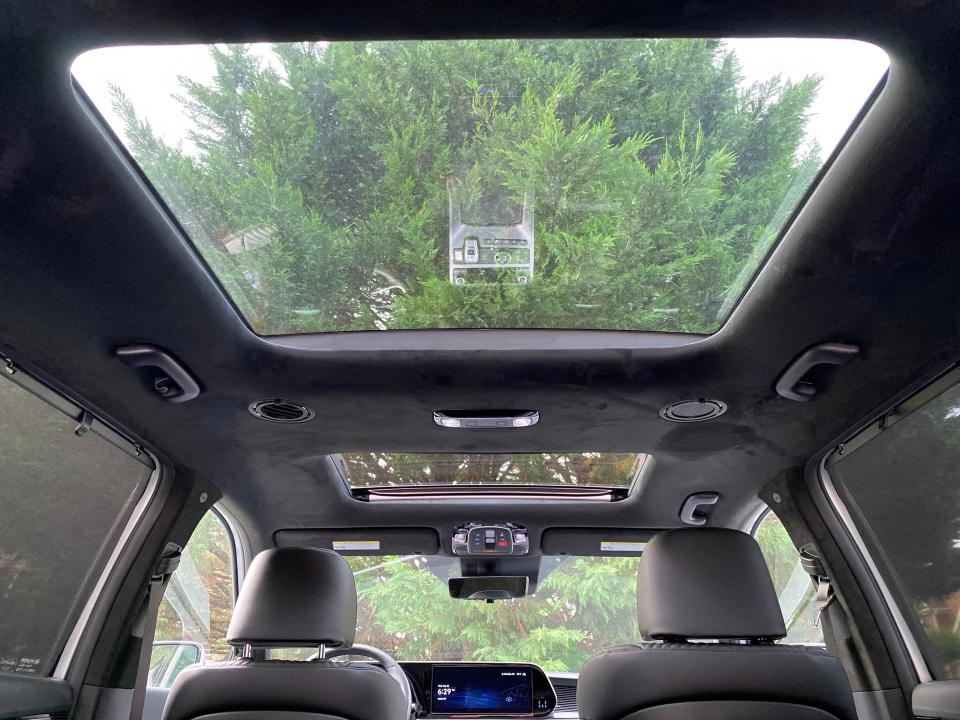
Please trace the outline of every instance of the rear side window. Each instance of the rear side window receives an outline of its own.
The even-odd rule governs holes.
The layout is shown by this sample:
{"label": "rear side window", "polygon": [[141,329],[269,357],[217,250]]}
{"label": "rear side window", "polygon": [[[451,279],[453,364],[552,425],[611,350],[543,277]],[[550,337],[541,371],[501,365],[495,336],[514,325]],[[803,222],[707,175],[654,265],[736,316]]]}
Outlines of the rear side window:
{"label": "rear side window", "polygon": [[0,375],[0,524],[0,672],[35,675],[49,674],[126,521],[149,481],[151,469],[133,456],[93,432],[75,433],[79,422]]}
{"label": "rear side window", "polygon": [[[151,670],[151,686],[167,688],[192,655],[192,646],[200,650],[194,662],[206,660],[219,661],[228,659],[232,649],[225,640],[234,605],[235,585],[234,578],[235,556],[229,532],[219,515],[211,510],[203,517],[184,548],[178,568],[169,581],[159,608]],[[154,672],[154,667],[166,669]]]}
{"label": "rear side window", "polygon": [[774,585],[788,634],[782,642],[789,644],[824,644],[823,633],[816,617],[815,590],[810,577],[802,567],[799,555],[783,524],[775,514],[768,512],[756,532],[756,539],[760,546]]}
{"label": "rear side window", "polygon": [[[902,599],[902,610],[912,622],[936,679],[960,678],[960,386],[952,385],[928,400],[910,413],[902,407],[888,417],[883,430],[853,449],[847,448],[827,465],[832,480],[847,494],[851,513],[895,595]],[[917,405],[916,400],[904,405]]]}

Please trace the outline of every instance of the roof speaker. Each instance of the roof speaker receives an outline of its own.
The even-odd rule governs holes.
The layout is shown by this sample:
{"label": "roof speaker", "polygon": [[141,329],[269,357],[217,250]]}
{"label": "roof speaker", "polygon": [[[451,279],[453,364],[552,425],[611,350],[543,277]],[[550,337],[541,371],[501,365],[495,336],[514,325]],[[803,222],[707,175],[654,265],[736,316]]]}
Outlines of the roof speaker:
{"label": "roof speaker", "polygon": [[660,417],[671,422],[686,423],[706,421],[722,415],[727,409],[726,404],[718,400],[700,398],[702,399],[681,401],[665,406],[659,413]]}

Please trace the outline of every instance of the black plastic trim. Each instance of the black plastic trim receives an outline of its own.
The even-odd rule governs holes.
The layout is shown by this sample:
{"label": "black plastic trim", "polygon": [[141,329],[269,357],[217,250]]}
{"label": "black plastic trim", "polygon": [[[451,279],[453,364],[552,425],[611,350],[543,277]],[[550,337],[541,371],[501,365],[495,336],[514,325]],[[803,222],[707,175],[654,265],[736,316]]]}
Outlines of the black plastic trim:
{"label": "black plastic trim", "polygon": [[0,719],[13,718],[26,718],[32,716],[51,716],[66,715],[70,711],[73,700],[73,692],[71,687],[66,681],[45,677],[32,677],[9,674],[0,674]]}
{"label": "black plastic trim", "polygon": [[154,345],[140,344],[115,348],[115,354],[124,365],[135,368],[151,367],[159,370],[164,374],[153,379],[153,386],[155,391],[161,399],[175,403],[187,402],[197,397],[201,393],[200,385],[184,365],[165,350]]}
{"label": "black plastic trim", "polygon": [[790,400],[804,402],[813,398],[818,392],[816,385],[804,379],[808,372],[821,365],[832,365],[841,366],[847,364],[860,355],[860,347],[850,344],[830,342],[815,345],[805,350],[786,367],[776,382],[775,389],[780,396]]}

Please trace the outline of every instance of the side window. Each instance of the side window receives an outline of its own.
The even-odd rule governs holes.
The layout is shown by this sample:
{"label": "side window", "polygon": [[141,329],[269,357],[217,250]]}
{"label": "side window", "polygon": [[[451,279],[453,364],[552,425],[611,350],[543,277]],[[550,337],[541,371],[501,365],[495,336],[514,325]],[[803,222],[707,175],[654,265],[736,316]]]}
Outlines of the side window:
{"label": "side window", "polygon": [[228,529],[218,515],[211,511],[201,520],[184,549],[180,563],[167,586],[160,606],[148,682],[152,687],[170,687],[179,672],[190,665],[205,661],[218,661],[228,659],[231,649],[224,640],[234,605],[234,552]]}
{"label": "side window", "polygon": [[760,545],[776,590],[788,635],[782,642],[794,644],[824,644],[822,628],[816,622],[815,589],[810,577],[802,568],[798,554],[786,530],[777,516],[771,512],[766,515],[757,531],[756,538]]}
{"label": "side window", "polygon": [[847,443],[853,446],[827,464],[830,477],[849,497],[851,514],[891,590],[901,600],[900,609],[914,626],[914,632],[936,679],[960,679],[960,469],[960,386],[954,385],[937,393],[936,387],[926,392],[934,396],[921,406],[916,398],[890,414],[882,430],[864,443]]}
{"label": "side window", "polygon": [[[79,421],[42,400],[0,373],[0,522],[0,673],[47,675],[52,671],[60,652],[129,517],[148,484],[152,467],[92,431],[76,432]],[[72,413],[80,411],[64,401],[62,407]]]}

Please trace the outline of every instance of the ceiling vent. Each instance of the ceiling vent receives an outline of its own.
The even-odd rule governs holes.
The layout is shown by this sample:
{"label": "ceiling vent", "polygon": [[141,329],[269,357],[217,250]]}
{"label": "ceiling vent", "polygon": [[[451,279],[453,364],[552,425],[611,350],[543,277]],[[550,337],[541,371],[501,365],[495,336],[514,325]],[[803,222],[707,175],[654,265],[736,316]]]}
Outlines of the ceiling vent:
{"label": "ceiling vent", "polygon": [[709,420],[722,415],[727,409],[726,404],[718,400],[706,399],[679,401],[664,407],[659,413],[660,417],[671,422],[688,423]]}
{"label": "ceiling vent", "polygon": [[281,399],[271,399],[258,401],[250,404],[248,408],[251,414],[263,420],[280,423],[298,423],[307,421],[316,416],[314,412],[302,404]]}

